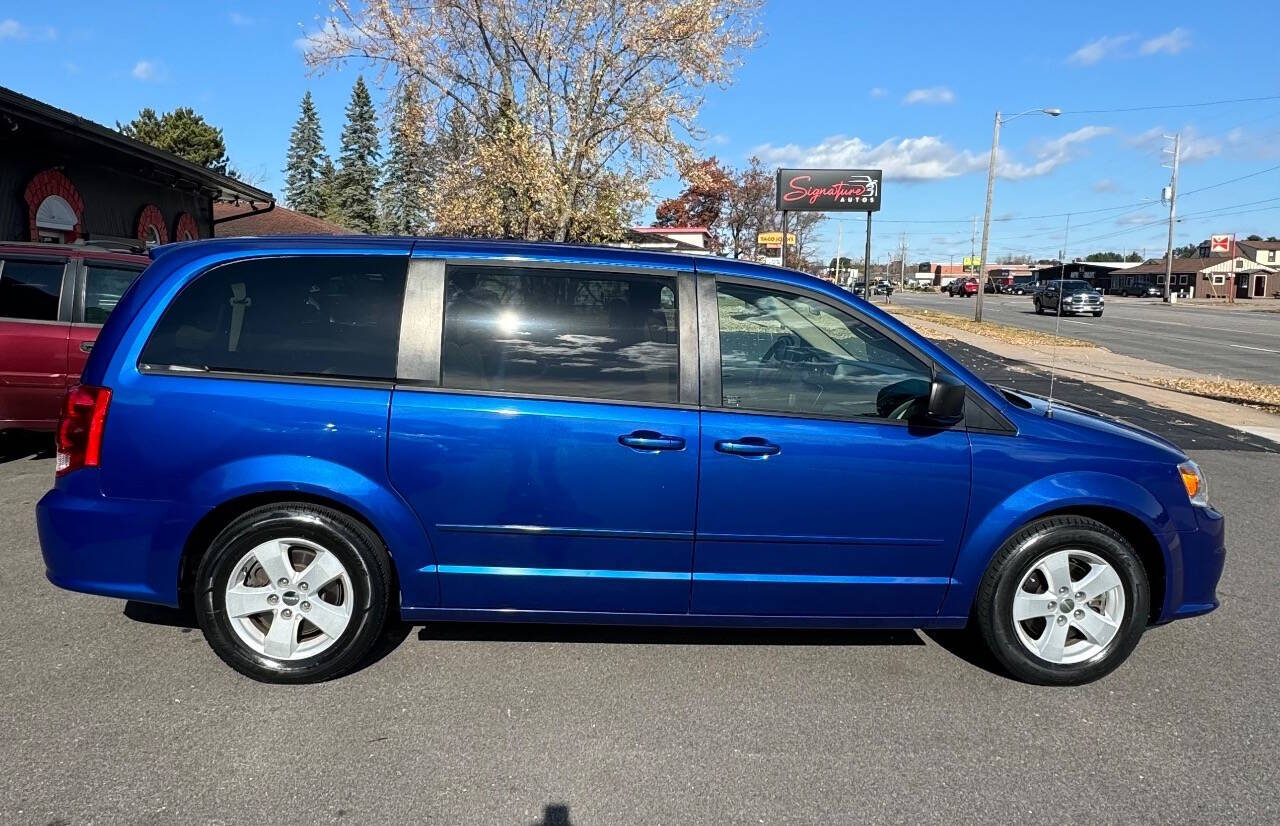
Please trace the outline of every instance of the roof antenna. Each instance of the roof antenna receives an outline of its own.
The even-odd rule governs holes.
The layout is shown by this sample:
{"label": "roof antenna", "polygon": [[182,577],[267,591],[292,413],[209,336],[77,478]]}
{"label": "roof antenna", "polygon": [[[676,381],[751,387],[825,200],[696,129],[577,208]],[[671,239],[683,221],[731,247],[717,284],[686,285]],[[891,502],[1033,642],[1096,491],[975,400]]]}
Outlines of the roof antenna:
{"label": "roof antenna", "polygon": [[1067,252],[1069,236],[1070,212],[1066,217],[1066,222],[1061,260],[1054,332],[1054,339],[1051,344],[1050,379],[1048,398],[1045,414],[1046,418],[1052,418],[1056,372],[1056,354],[1062,314],[1063,299],[1064,297],[1063,290],[1067,265]]}

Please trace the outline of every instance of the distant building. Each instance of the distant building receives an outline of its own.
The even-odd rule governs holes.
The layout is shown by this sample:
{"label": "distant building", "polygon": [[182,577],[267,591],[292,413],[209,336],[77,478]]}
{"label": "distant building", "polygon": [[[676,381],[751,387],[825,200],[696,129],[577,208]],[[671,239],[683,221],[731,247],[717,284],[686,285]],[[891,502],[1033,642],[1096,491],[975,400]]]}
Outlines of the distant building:
{"label": "distant building", "polygon": [[[1273,268],[1261,265],[1241,255],[1173,259],[1171,289],[1187,297],[1227,297],[1228,291],[1234,289],[1236,298],[1262,298],[1280,289],[1280,267]],[[1166,260],[1162,258],[1146,262],[1124,271],[1125,283],[1147,283],[1163,287],[1165,278]],[[1241,247],[1247,242],[1240,242],[1237,246]]]}
{"label": "distant building", "polygon": [[1237,254],[1248,259],[1257,264],[1269,267],[1275,266],[1280,268],[1280,241],[1252,241],[1242,240],[1237,242]]}
{"label": "distant building", "polygon": [[707,255],[712,254],[712,237],[708,227],[660,227],[646,226],[629,228],[624,238],[614,245],[628,248]]}
{"label": "distant building", "polygon": [[214,229],[216,237],[271,236],[280,235],[339,235],[358,234],[342,226],[274,204],[257,207],[246,203],[214,203]]}
{"label": "distant building", "polygon": [[1111,293],[1134,280],[1127,276],[1129,272],[1141,265],[1137,263],[1125,262],[1096,262],[1074,261],[1066,264],[1057,264],[1035,267],[1032,280],[1041,281],[1064,279],[1079,279],[1088,281],[1096,288]]}
{"label": "distant building", "polygon": [[0,86],[0,241],[26,241],[56,243],[98,242],[126,246],[151,246],[168,242],[214,236],[214,202],[238,200],[263,206],[274,201],[271,194],[69,113]]}

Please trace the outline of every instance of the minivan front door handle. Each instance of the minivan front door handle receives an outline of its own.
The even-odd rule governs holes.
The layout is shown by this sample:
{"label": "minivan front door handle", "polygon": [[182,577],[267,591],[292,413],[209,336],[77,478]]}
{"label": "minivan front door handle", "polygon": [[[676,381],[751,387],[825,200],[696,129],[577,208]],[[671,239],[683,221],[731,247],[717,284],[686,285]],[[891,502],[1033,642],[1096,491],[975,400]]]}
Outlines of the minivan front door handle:
{"label": "minivan front door handle", "polygon": [[744,437],[736,440],[720,440],[715,443],[715,449],[720,452],[747,457],[764,457],[778,454],[782,450],[779,446],[759,437]]}
{"label": "minivan front door handle", "polygon": [[655,431],[645,430],[638,430],[629,434],[618,436],[618,442],[622,445],[641,451],[654,451],[683,450],[686,444],[685,439],[681,437],[664,435]]}

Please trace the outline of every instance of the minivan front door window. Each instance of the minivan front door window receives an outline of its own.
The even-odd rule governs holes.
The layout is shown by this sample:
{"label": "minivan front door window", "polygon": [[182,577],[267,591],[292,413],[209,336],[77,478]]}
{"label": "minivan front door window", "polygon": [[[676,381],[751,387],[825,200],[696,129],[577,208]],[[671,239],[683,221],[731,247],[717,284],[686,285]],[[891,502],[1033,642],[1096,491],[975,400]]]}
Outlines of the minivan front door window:
{"label": "minivan front door window", "polygon": [[885,334],[849,314],[809,298],[782,292],[722,282],[717,288],[719,314],[723,407],[838,417],[867,417],[905,420],[918,412],[914,409],[927,397],[932,370]]}

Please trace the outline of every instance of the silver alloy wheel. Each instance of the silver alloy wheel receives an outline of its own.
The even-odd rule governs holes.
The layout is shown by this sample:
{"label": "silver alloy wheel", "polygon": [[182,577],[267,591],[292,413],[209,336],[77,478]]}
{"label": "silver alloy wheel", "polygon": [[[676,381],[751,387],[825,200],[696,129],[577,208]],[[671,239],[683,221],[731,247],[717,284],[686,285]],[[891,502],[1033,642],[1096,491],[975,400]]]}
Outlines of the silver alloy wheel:
{"label": "silver alloy wheel", "polygon": [[225,587],[226,614],[238,638],[253,651],[276,660],[290,661],[308,658],[323,652],[339,639],[350,623],[354,600],[351,580],[344,566],[334,554],[314,542],[298,538],[280,538],[261,543],[245,554],[236,565]]}
{"label": "silver alloy wheel", "polygon": [[1064,665],[1087,661],[1103,653],[1117,636],[1124,618],[1125,596],[1122,580],[1112,565],[1096,554],[1082,550],[1056,550],[1038,559],[1023,574],[1013,600],[1012,619],[1019,641],[1036,657],[1047,662]]}

